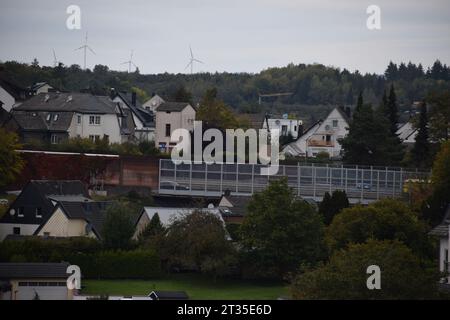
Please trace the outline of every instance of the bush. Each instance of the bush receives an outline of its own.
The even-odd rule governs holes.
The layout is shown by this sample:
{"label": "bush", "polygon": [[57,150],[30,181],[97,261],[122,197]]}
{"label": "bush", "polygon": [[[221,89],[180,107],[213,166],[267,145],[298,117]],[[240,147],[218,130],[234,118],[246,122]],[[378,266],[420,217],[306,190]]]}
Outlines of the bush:
{"label": "bush", "polygon": [[30,262],[52,262],[69,261],[69,257],[75,253],[80,252],[87,254],[95,253],[101,251],[101,245],[97,240],[80,236],[79,238],[54,239],[34,238],[27,238],[23,240],[8,240],[0,243],[0,262],[11,262],[17,260],[19,256],[21,259]]}
{"label": "bush", "polygon": [[137,250],[133,251],[105,251],[94,254],[85,254],[81,253],[73,255],[70,259],[70,262],[79,266],[84,277],[89,278],[114,279],[147,279],[159,277],[161,274],[161,268],[159,256],[153,250]]}

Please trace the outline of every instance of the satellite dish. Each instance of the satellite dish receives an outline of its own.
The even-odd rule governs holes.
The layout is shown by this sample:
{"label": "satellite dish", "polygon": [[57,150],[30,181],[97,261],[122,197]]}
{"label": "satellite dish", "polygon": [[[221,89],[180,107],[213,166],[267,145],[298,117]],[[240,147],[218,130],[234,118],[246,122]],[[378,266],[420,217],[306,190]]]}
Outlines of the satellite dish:
{"label": "satellite dish", "polygon": [[10,209],[10,215],[13,216],[14,216],[15,212],[15,209],[11,208],[13,209]]}
{"label": "satellite dish", "polygon": [[330,126],[328,125],[326,125],[325,128],[326,130],[330,130]]}
{"label": "satellite dish", "polygon": [[213,209],[214,208],[214,204],[210,203],[209,205],[208,203],[208,209]]}

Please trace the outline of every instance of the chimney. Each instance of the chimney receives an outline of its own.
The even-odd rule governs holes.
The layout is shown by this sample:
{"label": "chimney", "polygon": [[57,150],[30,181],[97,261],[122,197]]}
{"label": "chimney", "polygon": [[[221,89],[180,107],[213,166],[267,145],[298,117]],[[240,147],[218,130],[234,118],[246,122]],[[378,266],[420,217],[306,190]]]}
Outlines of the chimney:
{"label": "chimney", "polygon": [[226,189],[224,193],[224,196],[229,197],[231,195],[231,191],[228,189]]}
{"label": "chimney", "polygon": [[110,97],[112,101],[115,97],[116,95],[116,93],[115,88],[110,88]]}
{"label": "chimney", "polygon": [[132,101],[131,102],[133,106],[136,106],[136,92],[132,92]]}

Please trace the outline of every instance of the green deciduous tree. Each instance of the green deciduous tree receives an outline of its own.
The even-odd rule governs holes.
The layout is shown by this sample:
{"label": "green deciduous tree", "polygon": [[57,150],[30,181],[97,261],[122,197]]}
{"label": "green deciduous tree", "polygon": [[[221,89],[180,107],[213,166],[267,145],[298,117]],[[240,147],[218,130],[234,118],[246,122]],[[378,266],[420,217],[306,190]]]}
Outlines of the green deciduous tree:
{"label": "green deciduous tree", "polygon": [[443,218],[448,205],[450,205],[450,140],[441,144],[440,150],[437,154],[433,164],[432,176],[431,176],[433,192],[431,196],[423,203],[422,213],[424,218],[428,220],[432,226],[439,224]]}
{"label": "green deciduous tree", "polygon": [[131,239],[134,233],[134,225],[132,215],[130,208],[127,203],[119,202],[110,206],[106,211],[106,215],[102,231],[102,240],[105,247],[109,249],[128,249],[131,244]]}
{"label": "green deciduous tree", "polygon": [[321,217],[310,205],[303,201],[295,198],[285,179],[271,182],[263,192],[254,194],[252,199],[248,205],[248,209],[241,228],[241,242],[244,254],[244,260],[246,276],[272,278],[282,278],[286,273],[294,271],[302,264],[313,264],[323,257],[323,225]]}
{"label": "green deciduous tree", "polygon": [[162,248],[162,256],[168,268],[177,268],[191,270],[198,270],[204,273],[210,274],[215,277],[226,275],[230,273],[235,262],[235,252],[231,243],[227,239],[224,222],[213,213],[199,209],[187,214],[182,214],[174,219],[168,229]]}
{"label": "green deciduous tree", "polygon": [[240,125],[239,120],[236,116],[232,111],[224,102],[217,99],[217,89],[213,88],[214,89],[207,90],[201,102],[198,110],[196,115],[196,119],[203,121],[205,126],[210,128],[229,129],[238,128]]}
{"label": "green deciduous tree", "polygon": [[2,128],[0,128],[0,188],[12,183],[15,179],[20,173],[24,166],[24,162],[19,153],[15,150],[20,150],[21,146],[18,141],[18,136],[14,133],[9,132]]}
{"label": "green deciduous tree", "polygon": [[340,213],[336,215],[326,232],[326,242],[331,252],[344,248],[351,243],[365,243],[368,239],[389,240],[398,240],[404,243],[413,250],[416,254],[424,256],[432,255],[432,251],[426,235],[427,228],[425,224],[419,220],[417,214],[411,211],[406,204],[396,200],[386,199],[373,203],[368,206],[362,206],[360,205],[345,209]]}
{"label": "green deciduous tree", "polygon": [[[347,250],[341,250],[333,254],[329,262],[320,268],[298,275],[292,282],[291,291],[294,298],[299,299],[380,299],[430,299],[439,297],[437,289],[437,283],[439,276],[433,264],[422,261],[405,245],[397,241],[387,241],[369,240],[366,244],[351,244]],[[370,276],[367,272],[367,268],[372,265],[380,266],[381,274],[381,290],[368,290],[367,281]]]}

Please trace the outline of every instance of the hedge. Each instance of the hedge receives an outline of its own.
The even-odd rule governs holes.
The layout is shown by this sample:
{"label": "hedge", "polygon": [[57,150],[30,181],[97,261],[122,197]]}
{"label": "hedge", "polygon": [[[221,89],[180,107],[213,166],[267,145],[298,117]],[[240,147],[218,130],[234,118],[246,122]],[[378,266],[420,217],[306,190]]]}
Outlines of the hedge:
{"label": "hedge", "polygon": [[70,257],[70,263],[78,265],[84,278],[113,279],[147,279],[161,277],[161,266],[159,257],[153,250],[136,250],[134,251],[106,251],[95,254],[87,254],[81,253],[75,254]]}
{"label": "hedge", "polygon": [[80,267],[82,274],[84,278],[110,279],[147,279],[157,277],[161,275],[161,267],[159,255],[155,251],[151,250],[117,251],[103,251],[101,244],[97,240],[86,238],[46,239],[28,238],[30,239],[15,241],[5,241],[0,243],[0,262],[58,262],[65,261]]}

